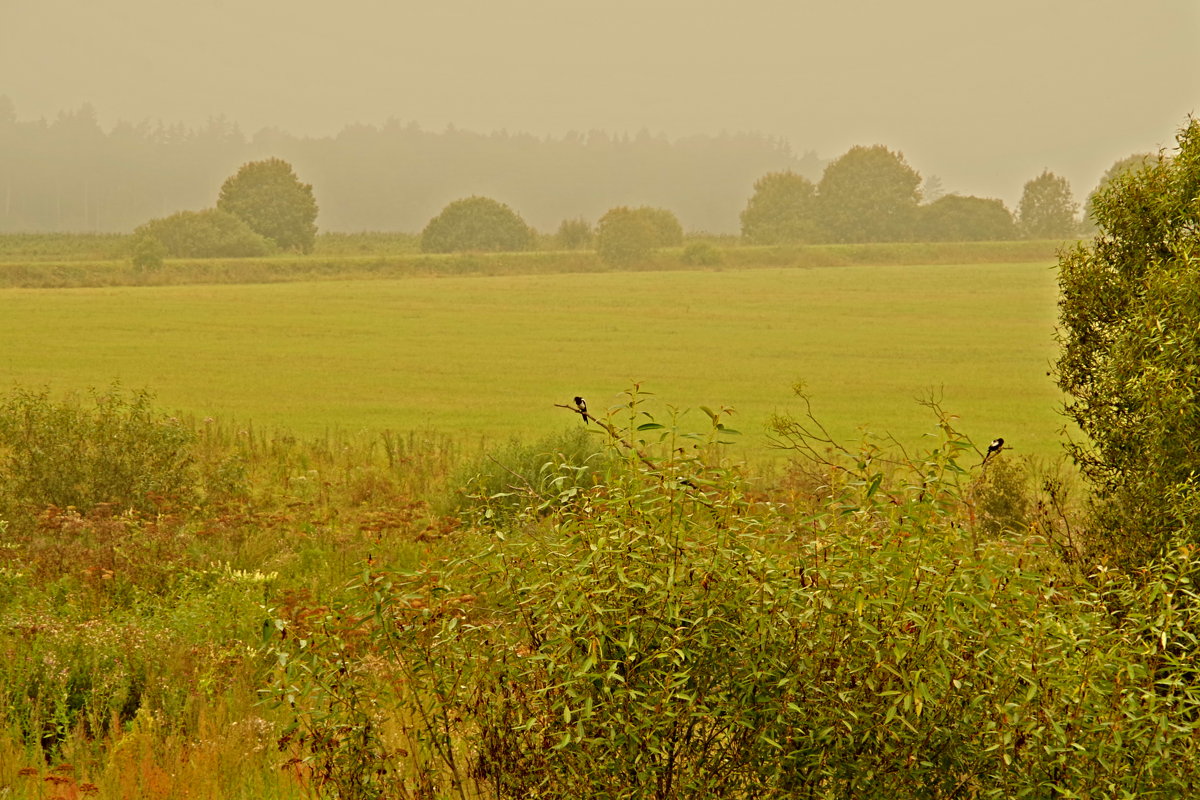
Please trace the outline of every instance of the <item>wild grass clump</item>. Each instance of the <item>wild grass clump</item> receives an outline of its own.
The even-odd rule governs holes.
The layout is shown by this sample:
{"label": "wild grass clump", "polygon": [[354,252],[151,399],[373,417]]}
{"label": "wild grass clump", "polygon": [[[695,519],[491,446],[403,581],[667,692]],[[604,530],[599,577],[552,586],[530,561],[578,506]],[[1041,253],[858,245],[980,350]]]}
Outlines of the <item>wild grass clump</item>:
{"label": "wild grass clump", "polygon": [[994,539],[1005,535],[1018,534],[1028,529],[1033,503],[1028,483],[1029,475],[1027,468],[1020,463],[1009,459],[1005,453],[1001,452],[981,465],[978,477],[974,479],[969,497],[982,536],[988,539]]}
{"label": "wild grass clump", "polygon": [[[294,797],[304,793],[276,745],[285,720],[257,703],[270,667],[261,648],[267,607],[282,598],[325,596],[348,579],[354,566],[371,557],[412,566],[459,525],[432,512],[422,489],[442,486],[458,451],[446,439],[425,434],[330,435],[310,441],[215,420],[174,419],[153,408],[148,395],[115,389],[81,400],[16,389],[2,401],[5,437],[0,442],[0,712],[0,784],[15,797]],[[149,506],[137,503],[148,490],[155,493]]]}
{"label": "wild grass clump", "polygon": [[543,514],[552,504],[572,496],[591,484],[591,476],[604,466],[603,444],[594,425],[589,429],[580,424],[528,444],[515,440],[486,452],[476,459],[460,467],[451,481],[452,488],[441,504],[447,512],[483,519],[509,519],[526,513]]}
{"label": "wild grass clump", "polygon": [[[48,593],[28,592],[23,601],[3,609],[0,649],[8,655],[0,665],[0,689],[7,711],[0,715],[0,724],[10,728],[24,744],[50,760],[62,757],[67,749],[114,736],[141,712],[169,718],[171,729],[182,734],[193,732],[199,705],[224,698],[232,675],[257,664],[261,622],[261,604],[278,574],[232,569],[225,565],[189,570],[175,582],[175,593],[170,602],[146,603],[148,599],[99,615],[54,584]],[[112,572],[93,575],[96,581],[114,581]],[[30,601],[41,598],[42,608]]]}

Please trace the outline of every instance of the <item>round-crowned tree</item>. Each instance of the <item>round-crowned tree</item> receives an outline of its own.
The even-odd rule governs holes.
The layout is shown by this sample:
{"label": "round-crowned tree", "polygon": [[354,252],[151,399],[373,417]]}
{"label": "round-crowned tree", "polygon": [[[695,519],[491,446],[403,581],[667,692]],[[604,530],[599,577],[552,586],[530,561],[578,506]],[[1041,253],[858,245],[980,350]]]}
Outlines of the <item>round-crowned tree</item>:
{"label": "round-crowned tree", "polygon": [[920,195],[921,176],[906,163],[902,154],[894,153],[881,144],[868,147],[856,146],[830,164],[825,170],[818,186],[817,206],[822,227],[831,241],[847,243],[905,241],[913,239]]}
{"label": "round-crowned tree", "polygon": [[621,206],[611,209],[602,216],[597,225],[596,241],[597,251],[602,260],[610,264],[628,264],[642,259],[658,248],[682,245],[683,234],[682,227],[675,215],[667,209],[646,207],[632,208]]}
{"label": "round-crowned tree", "polygon": [[764,175],[754,184],[754,192],[740,216],[742,236],[750,243],[765,245],[814,242],[820,239],[819,225],[816,218],[816,186],[804,176],[786,171]]}
{"label": "round-crowned tree", "polygon": [[281,249],[311,252],[315,243],[316,229],[315,222],[318,212],[311,185],[300,182],[289,162],[276,158],[244,164],[236,174],[225,181],[220,191],[217,208],[243,220],[252,231],[273,241]]}
{"label": "round-crowned tree", "polygon": [[683,241],[683,228],[676,215],[671,211],[663,208],[649,207],[644,206],[634,209],[634,213],[643,216],[654,230],[654,248],[682,246]]}
{"label": "round-crowned tree", "polygon": [[522,251],[532,248],[535,236],[534,232],[516,212],[506,205],[488,197],[474,196],[452,202],[427,224],[421,235],[422,252],[439,253],[470,251]]}
{"label": "round-crowned tree", "polygon": [[1174,157],[1149,160],[1142,168],[1118,175],[1093,197],[1093,216],[1098,229],[1095,239],[1063,253],[1059,260],[1061,353],[1056,365],[1059,386],[1068,394],[1067,412],[1087,438],[1067,447],[1093,487],[1093,532],[1106,560],[1136,564],[1156,556],[1176,534],[1200,543],[1200,368],[1200,123],[1195,119],[1179,133]]}

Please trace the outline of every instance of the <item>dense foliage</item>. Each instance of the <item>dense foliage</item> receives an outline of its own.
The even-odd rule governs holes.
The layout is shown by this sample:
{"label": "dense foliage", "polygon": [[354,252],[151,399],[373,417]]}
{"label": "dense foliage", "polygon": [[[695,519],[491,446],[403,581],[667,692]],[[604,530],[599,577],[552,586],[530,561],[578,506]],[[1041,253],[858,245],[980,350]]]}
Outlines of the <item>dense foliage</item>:
{"label": "dense foliage", "polygon": [[580,217],[575,219],[566,219],[561,222],[554,238],[554,244],[557,248],[565,250],[577,250],[589,248],[593,245],[595,233],[590,223]]}
{"label": "dense foliage", "polygon": [[596,218],[604,209],[642,197],[674,209],[691,229],[734,233],[747,188],[760,173],[789,169],[816,178],[823,163],[814,153],[795,152],[778,138],[760,134],[735,133],[678,138],[593,131],[541,137],[522,132],[473,131],[460,128],[424,129],[414,123],[351,124],[330,136],[297,136],[274,128],[250,132],[219,116],[194,127],[155,120],[100,123],[105,114],[85,105],[45,118],[25,116],[0,93],[0,234],[24,231],[85,231],[126,232],[148,219],[211,205],[214,176],[226,176],[230,167],[271,154],[284,158],[317,187],[321,208],[320,229],[347,232],[369,230],[417,232],[451,198],[467,196],[485,187],[510,202],[536,228],[552,231],[564,217]]}
{"label": "dense foliage", "polygon": [[444,253],[470,251],[523,251],[531,248],[535,237],[533,231],[516,212],[506,205],[488,197],[473,196],[451,202],[427,224],[421,235],[421,250],[427,253]]}
{"label": "dense foliage", "polygon": [[1078,234],[1078,205],[1074,201],[1069,183],[1066,179],[1047,170],[1025,184],[1017,213],[1017,225],[1019,233],[1026,239],[1068,239]]}
{"label": "dense foliage", "polygon": [[[691,433],[649,416],[635,390],[625,409],[599,423],[613,456],[591,485],[513,482],[509,491],[477,497],[479,534],[436,563],[414,571],[366,569],[331,607],[288,609],[278,617],[276,692],[297,717],[288,744],[307,754],[311,778],[339,797],[434,796],[675,798],[1176,796],[1196,785],[1198,693],[1186,649],[1195,624],[1193,608],[1178,594],[1200,567],[1195,550],[1183,549],[1135,582],[1115,573],[1073,578],[1055,556],[1058,522],[1039,520],[1048,538],[1028,537],[1026,524],[979,525],[975,512],[992,503],[975,448],[942,415],[940,443],[924,453],[886,454],[869,442],[849,451],[828,439],[811,419],[780,417],[774,427],[779,443],[800,458],[794,478],[810,487],[786,505],[755,500],[741,472],[720,460],[721,444],[731,436],[723,411],[707,410],[709,431]],[[490,514],[497,499],[510,508],[512,495],[525,497],[525,514]],[[573,466],[551,461],[546,474],[574,475]]]}
{"label": "dense foliage", "polygon": [[1175,534],[1195,541],[1200,517],[1200,486],[1196,475],[1200,457],[1200,222],[1200,123],[1194,120],[1179,134],[1177,152],[1114,178],[1093,200],[1093,217],[1099,231],[1093,241],[1065,252],[1060,259],[1060,336],[1063,348],[1057,367],[1059,384],[1069,395],[1066,411],[1088,438],[1072,445],[1073,456],[1095,488],[1096,531],[1103,539],[1107,556],[1139,564],[1162,552]]}
{"label": "dense foliage", "polygon": [[[303,442],[224,426],[176,421],[115,390],[89,404],[18,391],[3,398],[6,479],[0,482],[0,689],[0,731],[14,797],[62,796],[167,797],[614,797],[619,798],[1190,797],[1200,780],[1200,701],[1193,658],[1200,549],[1177,541],[1140,572],[1078,570],[1069,520],[1057,515],[1053,492],[1032,504],[1021,466],[1002,453],[987,462],[941,410],[930,446],[884,451],[873,438],[844,448],[808,414],[778,416],[770,435],[794,459],[782,477],[767,483],[725,458],[730,410],[701,408],[696,428],[686,412],[652,413],[648,397],[634,386],[624,404],[546,445],[497,449],[452,476],[443,443],[421,437]],[[138,511],[139,483],[119,491],[104,467],[128,452],[152,478],[154,503]],[[75,451],[97,454],[60,485],[94,487],[88,495],[32,495]],[[462,517],[440,517],[423,500],[455,488]]]}
{"label": "dense foliage", "polygon": [[821,226],[828,241],[856,243],[860,242],[903,241],[913,240],[920,195],[921,176],[905,162],[902,154],[893,152],[881,144],[869,147],[856,146],[827,166],[818,185],[818,209]]}
{"label": "dense foliage", "polygon": [[[754,192],[741,215],[743,239],[750,244],[775,245],[790,243],[897,241],[949,242],[954,241],[1002,241],[1016,239],[1017,232],[1012,215],[1001,200],[940,194],[923,205],[917,205],[922,191],[920,177],[904,163],[902,156],[879,146],[871,148],[856,148],[828,166],[819,186],[793,173],[774,173],[763,176],[755,185]],[[936,180],[930,188],[936,190]]]}
{"label": "dense foliage", "polygon": [[142,512],[158,511],[160,502],[183,503],[196,499],[190,495],[197,479],[188,451],[195,434],[151,408],[149,396],[143,392],[127,397],[117,386],[105,392],[93,392],[91,406],[74,401],[52,401],[47,390],[36,392],[16,390],[0,400],[0,513],[11,522],[32,517],[49,507],[70,508],[86,514],[100,504]]}
{"label": "dense foliage", "polygon": [[252,231],[274,242],[279,248],[307,253],[312,251],[317,230],[315,222],[318,210],[311,185],[300,182],[290,164],[278,157],[245,164],[222,185],[216,207],[243,220]]}
{"label": "dense foliage", "polygon": [[950,194],[943,196],[919,209],[919,231],[916,237],[922,241],[1006,241],[1015,238],[1016,232],[1012,215],[1000,200]]}
{"label": "dense foliage", "polygon": [[1087,230],[1089,234],[1095,234],[1094,209],[1095,197],[1102,191],[1107,188],[1112,181],[1126,173],[1139,170],[1157,159],[1156,155],[1145,153],[1136,153],[1117,160],[1101,177],[1096,186],[1086,199],[1083,208],[1083,218],[1081,223]]}
{"label": "dense foliage", "polygon": [[[149,218],[211,203],[208,186],[213,172],[268,148],[320,178],[322,228],[338,230],[417,230],[447,198],[470,192],[482,183],[502,189],[514,207],[535,226],[549,231],[567,217],[593,219],[599,211],[638,197],[672,209],[689,230],[732,234],[739,226],[748,240],[757,244],[807,242],[912,241],[929,235],[920,217],[901,231],[892,223],[856,230],[855,213],[905,214],[907,187],[900,185],[900,206],[893,178],[905,185],[911,176],[902,156],[881,145],[854,148],[833,162],[875,162],[850,182],[836,181],[826,186],[826,197],[843,198],[827,205],[824,233],[803,201],[797,206],[780,175],[812,182],[831,166],[811,152],[797,157],[782,142],[757,135],[691,137],[674,142],[646,134],[617,138],[600,132],[543,139],[520,134],[481,134],[452,129],[433,134],[414,125],[350,126],[334,137],[315,139],[291,136],[278,130],[262,131],[250,140],[228,120],[213,119],[204,128],[122,123],[104,132],[91,106],[60,114],[53,121],[21,122],[7,99],[0,96],[0,143],[0,171],[9,183],[0,231],[126,231]],[[938,198],[940,182],[931,177],[916,193],[929,203]],[[280,245],[304,250],[304,235]],[[952,240],[954,235],[939,229],[933,241]],[[248,220],[259,234],[278,239]]]}
{"label": "dense foliage", "polygon": [[806,177],[790,172],[764,174],[754,185],[754,192],[740,216],[742,237],[750,243],[766,245],[820,241],[822,237],[816,217],[816,186]]}
{"label": "dense foliage", "polygon": [[134,230],[135,240],[153,239],[162,244],[165,255],[174,258],[227,258],[264,256],[272,250],[272,243],[251,229],[243,219],[221,209],[208,209],[199,212],[183,211],[164,218],[151,221]]}
{"label": "dense foliage", "polygon": [[596,247],[598,255],[605,263],[617,265],[630,264],[644,259],[658,248],[678,246],[683,242],[683,228],[673,213],[666,209],[647,207],[630,208],[622,206],[611,209],[602,216],[597,224]]}

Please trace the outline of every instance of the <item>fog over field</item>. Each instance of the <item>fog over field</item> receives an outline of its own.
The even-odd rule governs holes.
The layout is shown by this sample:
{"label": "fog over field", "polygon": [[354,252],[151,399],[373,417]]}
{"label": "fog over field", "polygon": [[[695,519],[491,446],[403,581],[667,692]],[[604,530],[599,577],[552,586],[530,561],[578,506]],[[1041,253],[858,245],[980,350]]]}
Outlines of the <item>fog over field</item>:
{"label": "fog over field", "polygon": [[1200,99],[1200,4],[1178,0],[1010,0],[1004,3],[967,4],[953,0],[866,2],[631,0],[585,3],[551,0],[388,2],[377,0],[199,0],[187,3],[135,0],[81,3],[76,0],[5,0],[0,6],[0,94],[7,95],[21,118],[48,118],[90,102],[106,128],[122,121],[158,120],[197,127],[223,115],[249,134],[271,125],[296,135],[329,136],[354,123],[412,122],[428,130],[523,131],[541,137],[596,130],[634,134],[643,129],[672,137],[748,130],[787,140],[795,153],[831,159],[856,144],[886,144],[926,176],[937,175],[944,191],[1000,198],[1015,207],[1024,182],[1046,168],[1067,177],[1081,200],[1116,158],[1165,146]]}

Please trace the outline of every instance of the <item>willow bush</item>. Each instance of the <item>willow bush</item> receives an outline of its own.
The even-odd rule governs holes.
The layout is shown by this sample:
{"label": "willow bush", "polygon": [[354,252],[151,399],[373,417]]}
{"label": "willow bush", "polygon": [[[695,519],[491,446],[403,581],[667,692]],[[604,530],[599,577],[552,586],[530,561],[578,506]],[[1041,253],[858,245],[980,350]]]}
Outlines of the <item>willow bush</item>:
{"label": "willow bush", "polygon": [[1197,698],[1189,657],[1195,632],[1191,583],[1200,559],[1187,547],[1172,550],[1174,560],[1137,575],[1113,572],[1075,578],[1045,541],[1024,531],[979,522],[979,452],[940,409],[935,444],[921,452],[837,444],[810,416],[776,418],[772,436],[813,471],[815,501],[800,507],[762,499],[721,453],[731,434],[724,410],[705,409],[709,429],[689,433],[676,413],[661,421],[650,416],[635,388],[624,412],[598,426],[612,455],[590,488],[573,487],[543,515],[494,515],[445,558],[409,573],[371,565],[331,603],[274,609],[275,693],[294,717],[283,743],[316,791],[337,797],[870,798],[919,797],[1176,797],[1194,793],[1197,777]]}

